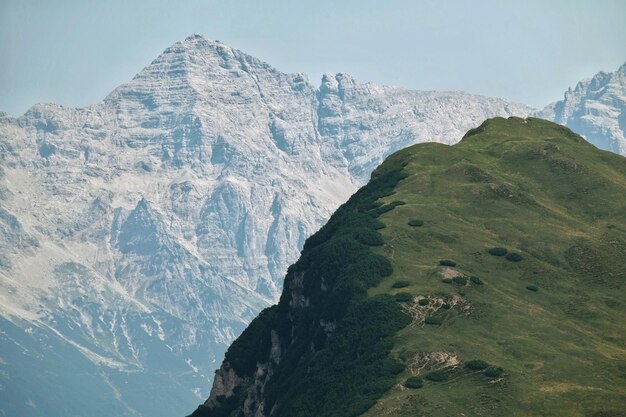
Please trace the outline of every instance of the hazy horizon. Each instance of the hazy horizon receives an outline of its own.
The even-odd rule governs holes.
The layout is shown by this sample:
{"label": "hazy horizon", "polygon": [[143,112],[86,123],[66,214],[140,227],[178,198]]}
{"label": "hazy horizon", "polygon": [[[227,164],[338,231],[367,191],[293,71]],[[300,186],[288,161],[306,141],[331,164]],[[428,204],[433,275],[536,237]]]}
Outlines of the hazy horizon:
{"label": "hazy horizon", "polygon": [[38,102],[51,102],[70,107],[81,107],[98,102],[117,86],[129,80],[169,46],[197,32],[261,59],[283,72],[305,72],[313,84],[318,84],[323,72],[346,72],[360,81],[420,90],[456,90],[502,98],[539,107],[560,99],[567,88],[601,71],[614,72],[626,59],[626,24],[626,3],[610,0],[591,3],[582,1],[526,2],[523,7],[504,1],[485,1],[473,4],[461,1],[441,2],[427,1],[414,2],[394,0],[381,5],[372,1],[332,3],[328,1],[295,5],[282,1],[225,3],[195,0],[176,6],[164,0],[135,2],[122,6],[119,0],[102,3],[87,1],[78,3],[67,0],[54,2],[6,0],[0,6],[0,90],[0,110],[16,117]]}

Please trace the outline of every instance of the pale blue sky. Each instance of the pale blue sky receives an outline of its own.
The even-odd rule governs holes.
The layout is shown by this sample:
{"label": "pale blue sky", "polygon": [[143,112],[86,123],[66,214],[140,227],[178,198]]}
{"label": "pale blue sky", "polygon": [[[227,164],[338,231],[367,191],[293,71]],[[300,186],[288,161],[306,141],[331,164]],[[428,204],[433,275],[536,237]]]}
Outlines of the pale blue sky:
{"label": "pale blue sky", "polygon": [[305,2],[268,0],[257,1],[71,0],[0,0],[0,110],[18,116],[36,102],[51,102],[78,107],[99,101],[118,85],[128,80],[167,47],[193,33],[200,33],[256,56],[285,72],[306,72],[316,86],[323,72],[347,72],[359,80],[419,89],[460,90],[507,98],[537,106],[559,99],[567,87],[602,70],[613,71],[626,61],[626,0],[480,1],[322,0]]}

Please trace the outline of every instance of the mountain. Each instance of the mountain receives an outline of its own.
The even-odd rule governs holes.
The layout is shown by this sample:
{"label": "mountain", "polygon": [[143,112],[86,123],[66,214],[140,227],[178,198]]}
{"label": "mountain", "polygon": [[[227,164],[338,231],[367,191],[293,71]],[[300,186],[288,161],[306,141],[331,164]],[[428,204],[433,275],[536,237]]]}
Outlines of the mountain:
{"label": "mountain", "polygon": [[566,91],[563,100],[551,104],[537,114],[538,117],[548,119],[567,126],[601,149],[608,150],[626,156],[626,63],[613,73],[600,72],[590,79],[579,82],[573,91],[571,88]]}
{"label": "mountain", "polygon": [[469,131],[456,146],[433,143],[417,144],[392,155],[373,172],[372,179],[335,212],[326,225],[306,241],[300,259],[289,268],[279,303],[264,310],[229,348],[207,401],[193,413],[193,417],[242,416],[336,417],[351,416],[623,416],[626,397],[626,306],[622,296],[626,283],[626,209],[626,158],[599,150],[565,127],[538,118],[494,118]]}
{"label": "mountain", "polygon": [[257,59],[217,41],[194,35],[170,47],[129,82],[119,87],[101,102],[78,110],[51,104],[37,104],[20,117],[0,117],[0,415],[39,416],[95,416],[178,416],[204,399],[212,376],[228,345],[262,309],[278,300],[287,266],[296,260],[305,241],[363,183],[386,155],[420,141],[457,142],[465,131],[491,116],[528,115],[533,109],[503,100],[455,92],[420,92],[360,83],[345,74],[326,74],[317,88],[302,74],[284,74]]}

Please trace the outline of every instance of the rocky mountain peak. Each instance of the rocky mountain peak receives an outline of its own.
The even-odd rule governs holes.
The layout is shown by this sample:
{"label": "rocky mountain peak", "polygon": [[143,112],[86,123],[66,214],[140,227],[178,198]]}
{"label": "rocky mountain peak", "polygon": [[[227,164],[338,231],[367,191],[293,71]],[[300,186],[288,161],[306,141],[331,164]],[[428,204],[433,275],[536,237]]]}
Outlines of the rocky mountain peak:
{"label": "rocky mountain peak", "polygon": [[551,120],[567,126],[584,137],[590,142],[600,148],[624,155],[626,155],[626,63],[614,72],[607,72],[601,71],[591,78],[578,82],[574,89],[570,88],[566,91],[562,100],[549,105],[541,111],[536,113],[539,117]]}

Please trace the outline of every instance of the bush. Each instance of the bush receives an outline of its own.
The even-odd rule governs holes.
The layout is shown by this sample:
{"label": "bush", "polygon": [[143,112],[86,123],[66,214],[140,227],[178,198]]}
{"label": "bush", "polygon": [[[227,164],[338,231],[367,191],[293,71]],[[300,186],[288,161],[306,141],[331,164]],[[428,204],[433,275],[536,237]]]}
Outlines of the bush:
{"label": "bush", "polygon": [[458,285],[463,285],[463,286],[467,284],[468,280],[466,276],[457,276],[452,278],[453,282]]}
{"label": "bush", "polygon": [[508,252],[509,251],[505,248],[499,247],[495,247],[488,250],[488,253],[494,256],[505,256]]}
{"label": "bush", "polygon": [[392,284],[392,288],[404,288],[410,286],[410,282],[405,280],[400,280],[402,281],[396,281],[396,282]]}
{"label": "bush", "polygon": [[361,243],[370,246],[382,246],[384,243],[384,241],[381,234],[375,231],[366,229],[362,229],[355,235],[355,239]]}
{"label": "bush", "polygon": [[505,258],[506,259],[513,262],[518,262],[522,260],[523,260],[523,258],[520,254],[516,253],[508,253]]}
{"label": "bush", "polygon": [[440,325],[443,323],[443,319],[441,317],[431,316],[425,319],[425,324],[432,325]]}
{"label": "bush", "polygon": [[449,375],[447,371],[443,370],[436,370],[430,372],[425,375],[425,378],[431,381],[436,382],[440,382],[445,381],[449,379]]}
{"label": "bush", "polygon": [[396,200],[391,203],[391,205],[397,206],[406,205],[406,202],[401,200]]}
{"label": "bush", "polygon": [[530,291],[536,292],[540,289],[535,285],[529,285],[525,287],[527,288],[526,289]]}
{"label": "bush", "polygon": [[389,204],[383,205],[373,210],[373,213],[372,213],[374,217],[377,217],[383,214],[392,210],[396,207],[396,204],[390,203],[392,204]]}
{"label": "bush", "polygon": [[450,284],[454,281],[450,278],[444,278],[443,277],[442,282],[448,284]]}
{"label": "bush", "polygon": [[429,300],[425,298],[423,298],[419,300],[418,303],[421,306],[425,306],[429,304]]}
{"label": "bush", "polygon": [[405,387],[413,389],[417,389],[422,388],[423,384],[423,382],[421,378],[416,376],[412,377],[409,377],[405,382]]}
{"label": "bush", "polygon": [[409,302],[413,300],[413,295],[409,293],[405,292],[401,292],[394,295],[395,299],[395,300],[399,302]]}
{"label": "bush", "polygon": [[377,219],[373,219],[371,225],[372,223],[372,228],[375,230],[379,230],[385,228],[386,228],[386,224]]}
{"label": "bush", "polygon": [[502,368],[498,367],[493,367],[493,366],[486,369],[485,374],[488,377],[492,378],[496,378],[500,377],[503,373],[504,372]]}
{"label": "bush", "polygon": [[439,263],[440,266],[444,266],[455,267],[457,266],[457,263],[455,261],[449,260],[440,260]]}
{"label": "bush", "polygon": [[447,303],[443,303],[445,304],[442,304],[441,308],[446,309],[444,310],[449,310],[451,307],[451,305]]}
{"label": "bush", "polygon": [[470,279],[473,284],[478,285],[483,285],[483,283],[481,279],[479,277],[475,276],[471,276]]}
{"label": "bush", "polygon": [[417,219],[413,219],[408,222],[408,226],[409,225],[413,227],[419,227],[423,226],[424,222],[421,220]]}
{"label": "bush", "polygon": [[490,366],[487,362],[480,360],[469,360],[465,365],[466,368],[472,370],[482,370],[486,369]]}

